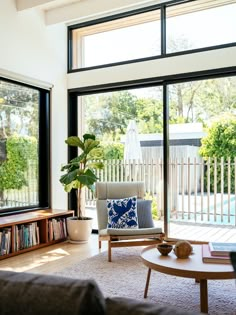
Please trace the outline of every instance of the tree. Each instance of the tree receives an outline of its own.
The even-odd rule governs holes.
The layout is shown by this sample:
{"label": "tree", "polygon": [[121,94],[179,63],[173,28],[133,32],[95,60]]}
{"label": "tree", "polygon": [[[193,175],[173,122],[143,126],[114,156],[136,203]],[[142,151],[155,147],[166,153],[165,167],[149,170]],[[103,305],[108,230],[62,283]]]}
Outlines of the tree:
{"label": "tree", "polygon": [[15,135],[8,138],[6,142],[7,154],[7,159],[0,164],[0,199],[3,200],[3,194],[4,190],[11,189],[20,189],[27,184],[26,173],[28,166],[28,161],[30,160],[37,161],[37,141],[34,137],[22,136]]}
{"label": "tree", "polygon": [[204,81],[204,85],[199,94],[198,101],[199,105],[198,106],[198,112],[202,119],[206,121],[215,117],[222,115],[222,113],[230,113],[234,114],[236,110],[236,77],[229,77],[227,78],[213,79],[209,79]]}
{"label": "tree", "polygon": [[139,98],[136,103],[137,105],[137,118],[136,118],[138,125],[139,133],[145,133],[143,134],[162,132],[163,130],[163,107],[162,102],[156,99],[152,98]]}
{"label": "tree", "polygon": [[37,90],[35,90],[21,86],[6,82],[0,80],[0,138],[7,138],[15,133],[20,134],[26,134],[37,138],[38,134],[38,100],[39,94]]}
{"label": "tree", "polygon": [[[214,121],[207,131],[207,136],[202,139],[202,145],[199,151],[200,155],[206,159],[210,157],[217,158],[218,163],[222,157],[226,162],[230,159],[230,162],[234,162],[236,154],[236,115],[225,115],[221,117]],[[235,165],[232,163],[231,168],[231,173],[230,177],[231,185],[231,191],[233,194],[235,187],[234,183],[235,173]],[[221,171],[220,166],[218,166],[217,171],[217,190],[220,191],[221,187],[221,175],[220,177]],[[224,191],[227,192],[228,190],[228,176],[227,167],[225,167],[224,174]],[[210,171],[212,176],[211,187],[212,192],[213,190],[213,181],[214,167],[212,164]]]}
{"label": "tree", "polygon": [[101,138],[102,136],[106,138],[109,135],[110,140],[116,140],[120,134],[125,134],[125,133],[129,120],[136,117],[136,103],[137,97],[128,91],[122,91],[120,92],[106,93],[97,95],[93,95],[85,98],[86,116],[87,126],[87,130],[92,133],[96,133],[97,136]]}
{"label": "tree", "polygon": [[236,77],[227,77],[229,78],[212,79],[197,81],[192,81],[185,83],[174,84],[170,86],[170,122],[173,123],[201,122],[204,124],[211,119],[223,113],[234,113],[236,109]]}

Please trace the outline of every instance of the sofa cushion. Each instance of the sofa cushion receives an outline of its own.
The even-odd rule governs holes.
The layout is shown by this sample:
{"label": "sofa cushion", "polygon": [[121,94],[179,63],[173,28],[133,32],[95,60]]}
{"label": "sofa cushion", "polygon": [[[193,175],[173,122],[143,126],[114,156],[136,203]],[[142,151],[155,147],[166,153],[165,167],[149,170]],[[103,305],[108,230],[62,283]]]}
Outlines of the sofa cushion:
{"label": "sofa cushion", "polygon": [[[136,236],[141,235],[139,236],[146,235],[147,235],[147,237],[151,235],[158,234],[162,233],[162,228],[158,227],[153,227],[155,228],[151,228],[135,229],[135,231],[132,229],[110,229],[104,229],[99,231],[99,235],[103,236],[108,235],[125,236],[129,236],[133,235],[134,237],[134,231]],[[157,235],[156,237],[158,237]]]}
{"label": "sofa cushion", "polygon": [[0,311],[0,315],[32,315],[85,315],[89,314],[98,315],[102,315],[105,311],[105,300],[101,292],[96,283],[92,280],[77,280],[51,275],[45,275],[26,273],[20,273],[8,271],[0,271],[0,298],[1,296]]}
{"label": "sofa cushion", "polygon": [[106,298],[107,311],[106,315],[115,315],[119,314],[126,315],[196,315],[201,313],[183,311],[182,309],[179,309],[165,305],[158,305],[154,303],[146,302],[139,302],[138,300],[127,298],[123,298],[116,297],[112,298]]}
{"label": "sofa cushion", "polygon": [[131,196],[133,197],[129,197],[121,199],[107,199],[108,222],[107,227],[110,228],[114,228],[118,229],[120,228],[131,229],[138,228],[137,207],[137,197],[135,196]]}
{"label": "sofa cushion", "polygon": [[140,199],[138,200],[137,201],[137,212],[138,218],[139,228],[150,228],[154,227],[154,224],[152,216],[152,200],[144,200]]}

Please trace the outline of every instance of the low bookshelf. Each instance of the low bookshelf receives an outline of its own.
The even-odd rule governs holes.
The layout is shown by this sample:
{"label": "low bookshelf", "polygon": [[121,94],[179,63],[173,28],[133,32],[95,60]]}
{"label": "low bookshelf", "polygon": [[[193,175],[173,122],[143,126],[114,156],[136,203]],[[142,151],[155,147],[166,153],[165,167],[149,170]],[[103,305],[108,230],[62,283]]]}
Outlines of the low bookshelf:
{"label": "low bookshelf", "polygon": [[66,211],[50,209],[45,210],[41,210],[28,212],[26,213],[11,215],[0,217],[0,260],[33,250],[37,249],[57,243],[66,240],[67,236],[66,223],[66,218],[74,215],[74,211],[70,210]]}

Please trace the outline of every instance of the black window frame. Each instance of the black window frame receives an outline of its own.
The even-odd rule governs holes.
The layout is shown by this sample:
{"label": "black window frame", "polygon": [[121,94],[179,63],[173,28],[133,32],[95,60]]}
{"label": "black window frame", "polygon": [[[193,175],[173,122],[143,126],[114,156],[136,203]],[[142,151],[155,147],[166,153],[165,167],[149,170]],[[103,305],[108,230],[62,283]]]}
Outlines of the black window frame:
{"label": "black window frame", "polygon": [[[182,74],[146,79],[124,82],[120,82],[95,86],[89,86],[80,88],[68,89],[68,137],[78,135],[78,97],[84,95],[125,90],[133,88],[140,88],[156,86],[163,86],[163,155],[164,163],[163,167],[164,177],[163,191],[164,209],[164,230],[168,239],[169,231],[169,202],[168,198],[169,188],[169,144],[170,146],[169,137],[169,110],[168,87],[171,84],[182,83],[192,81],[215,78],[221,78],[231,76],[236,76],[236,66],[234,67],[222,68]],[[68,194],[68,209],[74,210],[76,216],[77,210],[77,197],[74,191]],[[78,154],[77,148],[75,148],[68,146],[68,161],[73,158],[75,158]],[[97,229],[92,232],[98,233]]]}
{"label": "black window frame", "polygon": [[[67,29],[67,73],[71,73],[84,71],[103,68],[122,65],[133,63],[159,59],[176,56],[187,54],[197,53],[212,50],[225,48],[232,47],[236,46],[236,42],[198,48],[197,48],[170,53],[166,52],[167,41],[166,38],[166,10],[168,7],[175,6],[196,1],[197,0],[172,0],[167,2],[129,11],[109,16],[68,26]],[[155,56],[145,57],[137,59],[128,60],[111,63],[73,69],[72,67],[73,53],[73,43],[72,34],[73,30],[107,22],[109,22],[127,17],[136,15],[148,12],[154,11],[159,9],[161,13],[161,54]]]}
{"label": "black window frame", "polygon": [[15,207],[0,209],[0,217],[2,216],[38,210],[49,209],[51,205],[51,187],[50,164],[50,91],[46,89],[14,80],[3,77],[0,74],[0,80],[16,85],[22,86],[39,91],[39,124],[38,163],[38,169],[39,173],[38,184],[38,198],[39,202],[37,206]]}

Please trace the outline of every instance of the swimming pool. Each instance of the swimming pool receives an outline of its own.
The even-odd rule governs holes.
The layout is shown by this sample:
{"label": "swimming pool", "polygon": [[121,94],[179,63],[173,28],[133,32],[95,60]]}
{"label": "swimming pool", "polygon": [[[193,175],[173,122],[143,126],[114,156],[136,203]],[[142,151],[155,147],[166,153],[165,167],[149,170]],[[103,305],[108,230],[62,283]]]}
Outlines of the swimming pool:
{"label": "swimming pool", "polygon": [[216,214],[214,214],[215,209],[214,204],[213,206],[211,202],[211,206],[209,208],[209,217],[208,214],[208,209],[205,205],[201,214],[198,210],[200,207],[198,204],[196,216],[193,212],[188,213],[187,210],[184,214],[184,216],[182,219],[182,213],[183,212],[179,211],[177,219],[172,218],[172,221],[191,222],[199,223],[204,224],[228,225],[236,226],[236,201],[235,196],[231,196],[228,204],[228,199],[225,198],[224,202],[223,200],[223,211],[221,215],[221,203],[217,203],[216,208]]}

